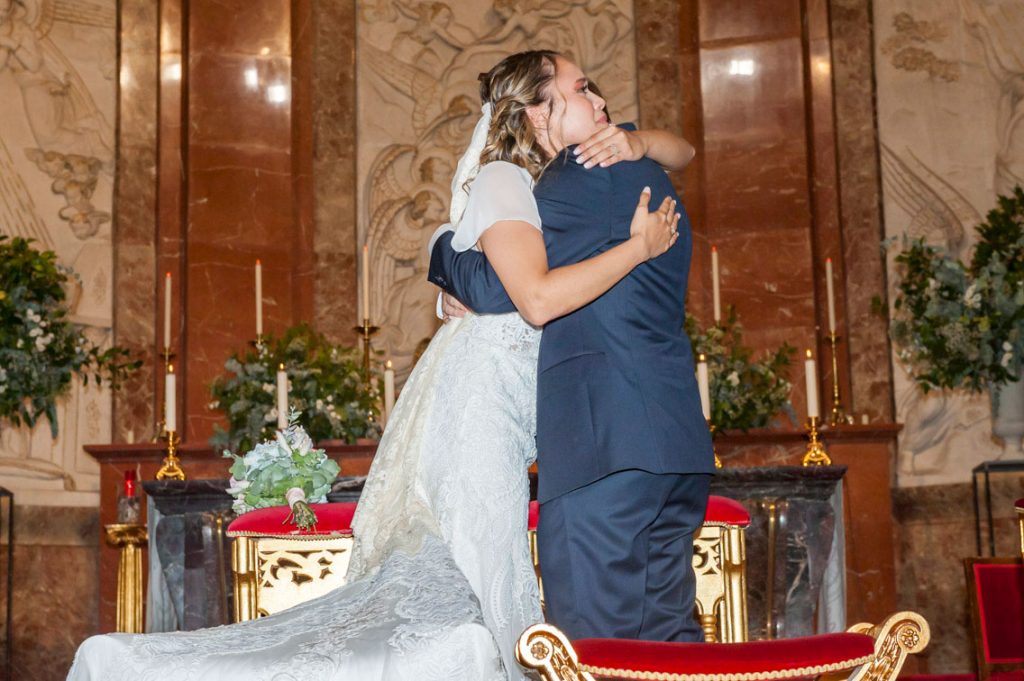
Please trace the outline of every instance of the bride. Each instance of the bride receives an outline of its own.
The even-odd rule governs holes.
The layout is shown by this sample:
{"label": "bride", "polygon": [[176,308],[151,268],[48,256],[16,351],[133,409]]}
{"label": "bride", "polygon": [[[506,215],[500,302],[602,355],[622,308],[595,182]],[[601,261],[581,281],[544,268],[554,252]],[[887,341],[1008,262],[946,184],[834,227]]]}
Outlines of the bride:
{"label": "bride", "polygon": [[[500,681],[525,678],[512,653],[519,633],[542,617],[527,541],[528,469],[534,458],[535,393],[540,325],[593,301],[639,264],[666,251],[676,238],[677,215],[668,199],[655,213],[647,210],[649,191],[641,194],[628,241],[585,262],[549,271],[532,186],[560,149],[584,142],[600,127],[584,156],[597,160],[609,146],[604,101],[581,83],[557,77],[566,60],[554,53],[535,51],[510,55],[481,78],[482,116],[453,179],[451,216],[455,249],[482,248],[497,270],[521,314],[464,317],[441,327],[409,378],[381,441],[353,522],[355,544],[346,585],[322,597],[263,619],[198,631],[142,635],[114,634],[91,637],[80,646],[68,677],[70,681],[163,680],[447,680]],[[641,133],[628,133],[638,149],[654,145],[653,156],[671,142]],[[488,248],[500,234],[506,235],[501,249]]]}

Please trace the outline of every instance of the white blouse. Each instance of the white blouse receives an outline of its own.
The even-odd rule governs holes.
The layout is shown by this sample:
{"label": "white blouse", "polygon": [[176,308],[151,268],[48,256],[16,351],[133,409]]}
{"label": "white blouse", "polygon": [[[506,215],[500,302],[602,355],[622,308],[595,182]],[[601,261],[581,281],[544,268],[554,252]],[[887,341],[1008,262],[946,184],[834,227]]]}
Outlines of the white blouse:
{"label": "white blouse", "polygon": [[[541,230],[541,222],[536,202],[532,192],[533,180],[526,169],[506,161],[492,161],[483,166],[470,184],[467,205],[451,243],[453,249],[460,252],[474,248],[478,249],[477,244],[483,233],[495,223],[503,221],[524,221]],[[436,229],[428,245],[428,252],[432,251],[434,244],[441,234],[454,230],[449,222]]]}

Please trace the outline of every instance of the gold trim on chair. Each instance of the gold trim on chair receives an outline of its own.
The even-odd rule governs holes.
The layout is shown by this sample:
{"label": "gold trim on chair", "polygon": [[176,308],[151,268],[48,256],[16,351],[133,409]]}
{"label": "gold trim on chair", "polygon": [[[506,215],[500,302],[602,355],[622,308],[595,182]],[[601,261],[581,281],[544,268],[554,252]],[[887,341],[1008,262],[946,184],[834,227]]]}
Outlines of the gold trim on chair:
{"label": "gold trim on chair", "polygon": [[746,564],[745,547],[745,528],[725,523],[704,523],[694,538],[693,568],[696,576],[696,602],[699,620],[703,630],[706,642],[744,642],[748,638],[745,571]]}
{"label": "gold trim on chair", "polygon": [[595,681],[595,675],[648,681],[752,681],[796,678],[827,675],[833,680],[844,679],[848,681],[895,681],[908,655],[923,651],[930,639],[930,632],[927,622],[918,614],[904,610],[893,615],[879,625],[859,624],[850,628],[849,632],[869,635],[874,638],[874,650],[871,655],[820,665],[785,670],[769,669],[759,672],[711,674],[687,674],[671,672],[643,671],[620,668],[592,667],[581,663],[574,648],[562,632],[547,623],[530,626],[520,637],[516,649],[516,658],[524,668],[538,672],[543,681]]}

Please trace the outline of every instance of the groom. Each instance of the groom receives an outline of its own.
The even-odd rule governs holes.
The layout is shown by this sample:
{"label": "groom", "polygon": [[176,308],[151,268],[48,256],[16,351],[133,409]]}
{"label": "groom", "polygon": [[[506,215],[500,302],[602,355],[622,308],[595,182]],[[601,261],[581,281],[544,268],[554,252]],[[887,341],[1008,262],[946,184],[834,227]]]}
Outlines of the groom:
{"label": "groom", "polygon": [[[695,578],[691,565],[693,532],[702,524],[714,465],[709,432],[701,411],[690,344],[683,330],[685,293],[693,239],[685,213],[679,223],[679,240],[668,252],[641,265],[595,302],[546,325],[540,345],[537,412],[538,473],[540,510],[538,544],[548,619],[574,639],[598,637],[674,641],[702,641],[701,630],[694,618]],[[665,195],[677,198],[665,172],[649,158],[588,169],[574,162],[571,146],[553,161],[534,189],[551,269],[582,261],[627,240],[638,196],[645,185],[652,188],[651,205],[659,205]],[[504,313],[515,309],[485,257],[477,251],[454,252],[450,232],[438,238],[431,253],[429,280],[479,313]]]}

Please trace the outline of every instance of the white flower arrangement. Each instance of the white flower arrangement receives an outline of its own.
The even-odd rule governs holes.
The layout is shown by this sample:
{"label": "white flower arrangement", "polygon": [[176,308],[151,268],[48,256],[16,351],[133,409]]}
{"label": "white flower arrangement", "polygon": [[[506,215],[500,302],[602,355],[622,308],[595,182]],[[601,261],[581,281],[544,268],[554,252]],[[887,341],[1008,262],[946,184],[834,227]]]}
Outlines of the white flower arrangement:
{"label": "white flower arrangement", "polygon": [[282,431],[277,431],[275,439],[259,443],[243,456],[238,456],[225,449],[224,456],[232,458],[230,485],[227,492],[236,498],[232,508],[237,515],[256,509],[285,505],[291,507],[291,513],[286,520],[305,530],[315,528],[316,516],[309,504],[326,502],[327,495],[340,469],[337,463],[328,457],[323,449],[314,449],[311,439],[304,429],[296,423],[297,413],[293,412],[290,426]]}

